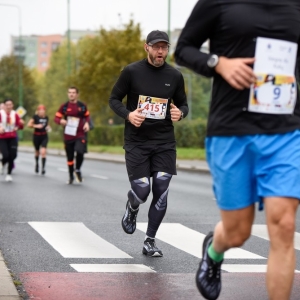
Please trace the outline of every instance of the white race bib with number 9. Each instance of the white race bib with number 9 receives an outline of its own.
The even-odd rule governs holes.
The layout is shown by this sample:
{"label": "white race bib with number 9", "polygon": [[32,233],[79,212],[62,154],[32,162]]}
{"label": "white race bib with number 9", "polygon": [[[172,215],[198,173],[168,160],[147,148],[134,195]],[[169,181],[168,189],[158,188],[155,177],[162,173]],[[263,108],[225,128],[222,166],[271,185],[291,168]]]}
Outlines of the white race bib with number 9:
{"label": "white race bib with number 9", "polygon": [[263,38],[258,38],[257,40],[254,69],[254,72],[256,76],[256,81],[252,86],[250,90],[250,96],[248,109],[253,112],[275,114],[291,114],[293,113],[297,98],[297,85],[294,73],[296,61],[297,49],[297,44],[285,41]]}

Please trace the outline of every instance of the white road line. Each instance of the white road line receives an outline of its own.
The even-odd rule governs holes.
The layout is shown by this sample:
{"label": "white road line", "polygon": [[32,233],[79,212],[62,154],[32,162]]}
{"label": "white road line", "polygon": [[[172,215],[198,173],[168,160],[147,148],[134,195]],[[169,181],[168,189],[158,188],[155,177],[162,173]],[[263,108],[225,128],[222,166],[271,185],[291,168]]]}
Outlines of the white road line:
{"label": "white road line", "polygon": [[110,179],[108,177],[95,174],[91,174],[90,177],[101,179],[106,180]]}
{"label": "white road line", "polygon": [[238,264],[223,264],[221,268],[222,268],[222,270],[232,273],[232,272],[243,273],[266,273],[267,267],[267,265],[262,265]]}
{"label": "white road line", "polygon": [[68,170],[64,168],[58,168],[58,171],[64,172],[68,172]]}
{"label": "white road line", "polygon": [[133,258],[126,253],[122,251],[110,243],[103,239],[86,227],[83,223],[71,222],[29,222],[29,225],[33,228],[57,251],[65,258]]}
{"label": "white road line", "polygon": [[[254,224],[252,227],[252,235],[256,236],[258,237],[269,241],[269,237],[267,227],[268,226],[264,225]],[[294,240],[294,247],[295,249],[300,250],[300,233],[296,232],[295,231]]]}
{"label": "white road line", "polygon": [[[266,273],[267,269],[267,265],[263,265],[247,264],[223,264],[221,268],[222,268],[222,270],[232,273],[232,272],[243,273]],[[299,271],[295,269],[295,273],[299,273]]]}
{"label": "white road line", "polygon": [[140,264],[70,264],[70,266],[76,270],[78,272],[95,272],[100,273],[104,272],[123,273],[156,273],[156,272],[147,266]]}
{"label": "white road line", "polygon": [[[171,245],[196,257],[201,258],[202,256],[202,244],[204,239],[206,235],[198,232],[189,228],[178,223],[161,223],[160,227],[156,236],[158,240],[159,239]],[[264,259],[266,258],[240,248],[233,248],[225,253],[225,258],[230,259]],[[137,228],[145,233],[147,228],[147,223],[137,223]]]}

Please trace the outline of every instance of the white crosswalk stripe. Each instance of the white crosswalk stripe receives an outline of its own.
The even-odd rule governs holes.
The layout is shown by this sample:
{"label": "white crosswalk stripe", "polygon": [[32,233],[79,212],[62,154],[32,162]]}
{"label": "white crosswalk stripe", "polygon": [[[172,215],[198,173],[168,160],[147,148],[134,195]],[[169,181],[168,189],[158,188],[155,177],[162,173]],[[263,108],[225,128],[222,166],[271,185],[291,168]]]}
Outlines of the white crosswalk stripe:
{"label": "white crosswalk stripe", "polygon": [[[266,225],[260,225],[256,224],[252,226],[252,235],[253,235],[266,240],[269,240],[269,237],[267,227]],[[300,250],[300,233],[296,232],[295,231],[294,242],[294,247],[295,249]]]}
{"label": "white crosswalk stripe", "polygon": [[[157,234],[157,239],[161,240],[179,249],[197,257],[200,258],[202,257],[202,244],[204,239],[206,235],[198,232],[187,227],[181,224],[175,223],[162,223]],[[225,253],[225,258],[230,259],[264,259],[264,257],[258,255],[243,249],[239,248],[231,249]],[[137,228],[145,233],[147,228],[147,223],[138,223]]]}
{"label": "white crosswalk stripe", "polygon": [[99,273],[105,272],[122,273],[133,273],[131,272],[138,273],[154,273],[156,272],[147,266],[140,264],[71,264],[70,266],[76,270],[78,272],[86,272],[90,273],[94,272]]}
{"label": "white crosswalk stripe", "polygon": [[[29,222],[29,225],[34,229],[58,252],[65,258],[101,258],[124,259],[133,259],[133,257],[102,238],[86,227],[83,223],[77,222]],[[184,252],[199,258],[202,256],[202,244],[206,234],[204,234],[178,223],[162,223],[157,234],[158,239]],[[257,273],[262,273],[266,272],[266,258],[250,251],[240,248],[235,248],[225,252],[225,259],[236,259],[238,264],[226,264],[226,260],[221,269],[228,272]],[[105,272],[120,273],[138,273],[143,272],[152,273],[156,271],[152,268],[142,264],[128,264],[120,263],[96,264],[71,264],[69,265],[78,272],[92,272],[101,273]],[[254,224],[252,230],[252,235],[265,240],[269,240],[267,229],[266,225],[262,225]],[[263,264],[244,264],[238,263],[239,260],[246,260],[244,259],[259,260]],[[295,249],[300,250],[300,235],[297,231],[295,234]],[[145,233],[147,228],[147,223],[137,223],[137,229]]]}
{"label": "white crosswalk stripe", "polygon": [[89,229],[82,223],[60,222],[29,222],[29,225],[33,227],[49,244],[65,258],[132,258],[132,257],[100,237]]}

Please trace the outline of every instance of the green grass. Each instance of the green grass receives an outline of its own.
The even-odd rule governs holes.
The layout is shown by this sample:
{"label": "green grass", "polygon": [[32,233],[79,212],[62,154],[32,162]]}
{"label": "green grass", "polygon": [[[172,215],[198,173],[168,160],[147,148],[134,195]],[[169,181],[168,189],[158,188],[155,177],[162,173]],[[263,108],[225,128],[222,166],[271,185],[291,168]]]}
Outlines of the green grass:
{"label": "green grass", "polygon": [[[195,148],[177,148],[177,159],[196,160],[205,160],[205,149]],[[91,152],[101,153],[120,154],[124,154],[124,150],[121,146],[117,146],[95,145],[88,145],[88,151]],[[49,142],[48,147],[49,148],[64,150],[64,146],[63,143],[55,142]],[[30,141],[21,141],[18,143],[22,146],[32,146],[32,142]]]}

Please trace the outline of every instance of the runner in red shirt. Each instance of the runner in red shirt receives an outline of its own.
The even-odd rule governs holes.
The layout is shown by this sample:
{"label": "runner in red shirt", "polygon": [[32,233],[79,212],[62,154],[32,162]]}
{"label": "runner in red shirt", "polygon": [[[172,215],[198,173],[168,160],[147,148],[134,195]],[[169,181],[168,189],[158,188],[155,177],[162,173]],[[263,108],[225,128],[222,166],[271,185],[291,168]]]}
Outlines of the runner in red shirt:
{"label": "runner in red shirt", "polygon": [[24,122],[20,118],[17,113],[13,109],[13,101],[10,99],[6,99],[4,102],[4,109],[0,110],[0,147],[2,155],[2,167],[4,171],[4,167],[8,162],[8,167],[7,174],[5,180],[8,182],[12,181],[11,173],[13,166],[14,161],[17,156],[17,149],[18,145],[17,136],[17,130],[23,129]]}
{"label": "runner in red shirt", "polygon": [[[66,153],[69,172],[69,179],[68,184],[72,184],[74,180],[74,173],[76,178],[77,182],[82,182],[82,177],[80,169],[84,159],[84,155],[87,151],[86,138],[86,133],[90,130],[89,123],[90,119],[88,110],[85,104],[78,100],[79,92],[76,87],[70,87],[68,90],[68,95],[69,101],[61,105],[61,106],[55,116],[55,122],[60,125],[64,126],[64,140]],[[76,151],[76,158],[75,173],[74,170],[74,154]]]}

